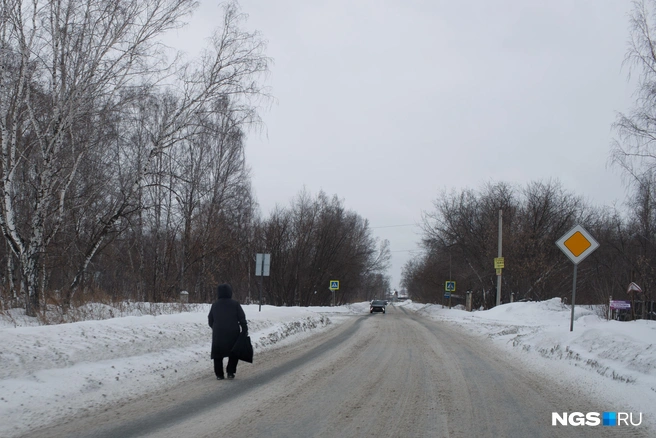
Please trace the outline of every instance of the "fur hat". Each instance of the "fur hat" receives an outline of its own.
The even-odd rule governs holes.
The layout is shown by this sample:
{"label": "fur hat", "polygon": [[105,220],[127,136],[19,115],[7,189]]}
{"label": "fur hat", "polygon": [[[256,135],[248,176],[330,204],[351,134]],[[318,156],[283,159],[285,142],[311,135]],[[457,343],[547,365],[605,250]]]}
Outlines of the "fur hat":
{"label": "fur hat", "polygon": [[226,283],[218,285],[218,297],[219,299],[224,298],[228,298],[228,299],[232,298],[232,289],[230,285]]}

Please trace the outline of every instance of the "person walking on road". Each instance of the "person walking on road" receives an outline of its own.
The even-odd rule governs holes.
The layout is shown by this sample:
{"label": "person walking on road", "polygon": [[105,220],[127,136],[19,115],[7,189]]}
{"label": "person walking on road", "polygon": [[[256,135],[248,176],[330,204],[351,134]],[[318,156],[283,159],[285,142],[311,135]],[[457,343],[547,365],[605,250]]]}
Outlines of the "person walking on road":
{"label": "person walking on road", "polygon": [[218,297],[217,301],[213,303],[208,316],[208,322],[213,331],[212,338],[211,359],[214,359],[214,369],[217,379],[221,380],[224,379],[223,363],[223,358],[228,357],[228,361],[226,371],[228,379],[233,379],[235,376],[238,360],[237,356],[231,352],[241,332],[248,335],[248,329],[244,311],[238,301],[232,299],[232,287],[228,284],[222,284],[218,286]]}

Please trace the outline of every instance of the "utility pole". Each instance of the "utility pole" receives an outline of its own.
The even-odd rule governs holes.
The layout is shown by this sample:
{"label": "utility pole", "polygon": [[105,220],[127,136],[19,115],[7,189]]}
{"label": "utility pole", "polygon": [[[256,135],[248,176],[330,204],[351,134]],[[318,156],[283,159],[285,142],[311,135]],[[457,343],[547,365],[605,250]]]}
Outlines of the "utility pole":
{"label": "utility pole", "polygon": [[[499,211],[499,217],[498,224],[499,222],[498,235],[498,258],[502,258],[502,208]],[[501,294],[502,276],[500,273],[497,277],[497,287],[496,304],[498,307],[501,303]]]}

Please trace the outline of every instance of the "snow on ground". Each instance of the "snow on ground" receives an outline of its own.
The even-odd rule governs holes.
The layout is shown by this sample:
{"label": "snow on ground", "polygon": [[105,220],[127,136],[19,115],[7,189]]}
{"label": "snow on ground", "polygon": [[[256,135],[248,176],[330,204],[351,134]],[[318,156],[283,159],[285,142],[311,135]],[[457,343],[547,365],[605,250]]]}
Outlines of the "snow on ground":
{"label": "snow on ground", "polygon": [[[82,314],[88,321],[42,326],[19,312],[0,314],[0,417],[0,436],[11,436],[48,423],[68,414],[97,408],[176,385],[192,376],[211,373],[210,349],[211,331],[207,324],[208,305],[188,305],[182,313],[177,305],[170,308],[133,303],[120,308],[99,305],[87,307]],[[550,378],[601,401],[598,411],[642,412],[644,421],[653,425],[656,404],[656,321],[619,322],[602,319],[591,309],[580,306],[576,308],[574,331],[569,331],[570,309],[557,299],[540,302],[506,304],[487,311],[468,312],[407,301],[396,305],[437,320],[443,320],[491,342],[508,351],[510,356]],[[344,306],[303,308],[263,306],[261,313],[256,305],[244,306],[255,354],[293,342],[297,342],[313,333],[344,321],[347,315],[368,313],[368,303],[357,303]],[[577,407],[562,407],[569,411]]]}
{"label": "snow on ground", "polygon": [[[89,317],[106,319],[34,327],[35,321],[14,310],[10,316],[0,317],[0,419],[0,436],[5,437],[19,434],[27,430],[50,423],[67,414],[94,409],[122,400],[133,398],[154,391],[168,388],[201,373],[213,373],[210,357],[211,330],[206,319],[211,305],[190,306],[194,312],[173,313],[165,308],[152,309],[146,304],[142,303],[121,309],[112,309],[107,306],[93,306],[84,313]],[[341,315],[363,310],[366,306],[344,306],[336,308],[283,308],[267,306],[243,305],[255,354],[302,339],[343,319]],[[110,314],[139,315],[110,318]]]}
{"label": "snow on ground", "polygon": [[[406,308],[437,320],[447,321],[469,332],[489,339],[500,348],[506,349],[511,357],[555,381],[563,383],[573,391],[587,395],[598,402],[598,412],[642,412],[644,424],[656,425],[656,321],[642,320],[623,322],[605,319],[600,309],[587,306],[575,306],[573,331],[570,331],[571,307],[562,304],[559,297],[545,301],[537,302],[510,303],[485,311],[467,312],[461,309],[447,309],[440,305],[406,304]],[[577,407],[571,406],[561,410],[572,412]]]}

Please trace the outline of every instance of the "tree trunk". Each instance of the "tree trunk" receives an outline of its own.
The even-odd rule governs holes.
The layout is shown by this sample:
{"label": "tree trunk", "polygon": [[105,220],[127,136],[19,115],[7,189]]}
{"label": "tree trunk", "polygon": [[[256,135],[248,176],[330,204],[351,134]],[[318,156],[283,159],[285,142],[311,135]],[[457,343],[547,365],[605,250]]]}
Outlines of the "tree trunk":
{"label": "tree trunk", "polygon": [[25,307],[27,316],[33,317],[37,316],[37,312],[39,311],[38,280],[38,274],[36,258],[24,255],[21,262],[21,273],[23,278],[26,302],[26,306]]}

